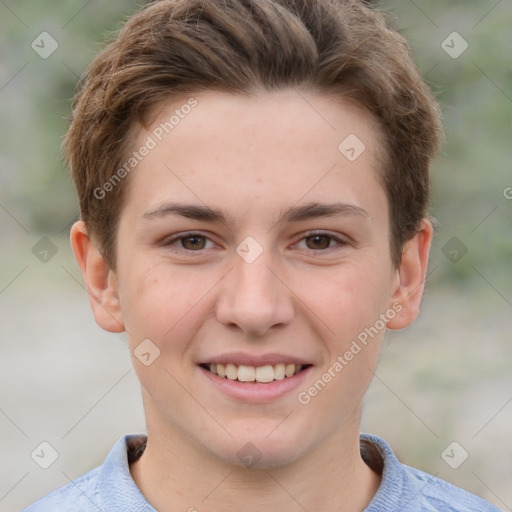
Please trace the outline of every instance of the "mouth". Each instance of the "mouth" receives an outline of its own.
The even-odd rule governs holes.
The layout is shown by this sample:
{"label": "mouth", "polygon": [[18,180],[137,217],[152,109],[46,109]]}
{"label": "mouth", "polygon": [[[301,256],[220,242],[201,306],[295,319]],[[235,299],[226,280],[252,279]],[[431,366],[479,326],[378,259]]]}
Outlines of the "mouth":
{"label": "mouth", "polygon": [[261,366],[238,365],[230,363],[204,363],[199,366],[210,373],[224,379],[240,382],[247,384],[269,384],[276,381],[282,381],[291,378],[308,369],[312,364],[280,363],[272,365],[269,364]]}

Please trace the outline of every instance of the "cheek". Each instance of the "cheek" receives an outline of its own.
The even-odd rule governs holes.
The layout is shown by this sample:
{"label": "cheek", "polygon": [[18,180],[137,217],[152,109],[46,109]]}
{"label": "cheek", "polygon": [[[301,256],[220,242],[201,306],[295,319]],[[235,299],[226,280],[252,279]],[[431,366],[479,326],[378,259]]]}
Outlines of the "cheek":
{"label": "cheek", "polygon": [[[122,307],[126,326],[132,338],[144,337],[157,340],[161,337],[166,325],[171,324],[174,316],[178,314],[176,306],[177,301],[176,292],[173,287],[166,286],[167,281],[166,276],[162,274],[163,270],[157,266],[143,273],[138,274],[133,270],[129,272],[129,288],[125,290],[122,296]],[[175,307],[170,307],[171,303]]]}
{"label": "cheek", "polygon": [[387,274],[379,263],[374,259],[361,257],[358,262],[336,267],[327,267],[321,271],[317,268],[307,276],[302,275],[301,279],[296,283],[303,282],[300,295],[306,307],[306,311],[310,309],[308,316],[312,318],[311,311],[318,317],[318,325],[322,325],[327,337],[336,348],[342,349],[345,344],[356,337],[363,330],[374,323],[385,310],[389,301],[390,283]]}
{"label": "cheek", "polygon": [[135,264],[128,269],[129,280],[129,287],[123,291],[121,303],[126,327],[134,345],[139,340],[147,338],[153,340],[162,350],[175,352],[182,349],[180,341],[186,345],[189,329],[191,337],[195,326],[205,313],[204,309],[208,302],[208,294],[214,288],[216,280],[212,272],[206,273],[178,267],[173,268],[165,263],[158,263],[147,267],[145,271],[138,271]]}
{"label": "cheek", "polygon": [[371,270],[371,265],[347,267],[344,272],[332,273],[327,280],[317,280],[316,285],[308,286],[306,303],[310,309],[316,313],[319,319],[316,323],[319,335],[323,341],[326,351],[321,370],[312,381],[305,384],[298,399],[299,403],[312,408],[315,417],[324,417],[328,410],[331,420],[327,422],[330,426],[342,424],[354,415],[371,381],[379,358],[382,341],[385,331],[385,323],[380,319],[380,315],[385,314],[389,297],[389,284],[376,269]]}

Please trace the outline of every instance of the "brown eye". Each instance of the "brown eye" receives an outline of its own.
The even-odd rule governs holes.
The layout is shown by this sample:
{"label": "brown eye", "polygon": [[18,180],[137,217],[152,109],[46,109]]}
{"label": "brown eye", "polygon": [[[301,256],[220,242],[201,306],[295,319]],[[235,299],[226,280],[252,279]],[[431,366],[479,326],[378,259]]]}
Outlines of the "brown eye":
{"label": "brown eye", "polygon": [[209,250],[213,249],[215,245],[210,238],[198,232],[190,232],[184,233],[165,238],[159,244],[166,249],[182,255],[187,254],[191,256],[193,252],[198,253],[197,256],[204,255]]}
{"label": "brown eye", "polygon": [[313,235],[305,238],[307,248],[315,250],[328,249],[332,240],[332,237],[325,235]]}
{"label": "brown eye", "polygon": [[205,248],[206,242],[206,238],[202,236],[195,235],[181,238],[181,244],[184,249],[191,250],[200,250]]}

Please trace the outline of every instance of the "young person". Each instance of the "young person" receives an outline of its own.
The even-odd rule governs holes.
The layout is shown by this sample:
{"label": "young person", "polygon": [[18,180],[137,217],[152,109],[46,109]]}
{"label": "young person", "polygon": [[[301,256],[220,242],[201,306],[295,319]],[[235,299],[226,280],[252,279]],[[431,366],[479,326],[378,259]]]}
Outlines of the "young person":
{"label": "young person", "polygon": [[385,330],[410,326],[419,312],[433,230],[428,218],[429,168],[443,136],[438,105],[412,62],[404,38],[388,27],[379,12],[356,0],[160,0],[145,7],[129,19],[118,36],[93,61],[82,80],[64,147],[80,201],[81,218],[71,229],[71,244],[84,278],[97,324],[109,332],[126,332],[135,369],[141,383],[148,433],[120,438],[101,466],[30,506],[26,512],[56,511],[283,511],[494,511],[496,507],[446,482],[400,463],[384,440],[360,433],[361,403],[375,371]]}

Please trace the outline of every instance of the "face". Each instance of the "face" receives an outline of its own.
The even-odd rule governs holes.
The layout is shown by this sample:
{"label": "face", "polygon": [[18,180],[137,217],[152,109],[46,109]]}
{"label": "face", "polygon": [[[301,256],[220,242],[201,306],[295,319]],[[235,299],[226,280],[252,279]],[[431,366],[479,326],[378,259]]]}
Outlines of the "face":
{"label": "face", "polygon": [[[151,137],[157,142],[132,172],[118,230],[116,274],[109,273],[108,286],[114,297],[106,306],[127,332],[134,365],[142,386],[149,431],[179,439],[207,455],[231,463],[242,465],[246,450],[255,450],[262,466],[273,467],[299,460],[317,449],[358,433],[362,399],[376,366],[385,327],[403,327],[411,317],[404,289],[411,285],[413,273],[392,267],[390,251],[390,232],[387,198],[378,178],[379,133],[371,116],[338,98],[290,91],[263,92],[250,98],[209,91],[194,96],[198,103],[168,134],[160,129],[180,104],[165,104],[149,129],[138,134],[137,149]],[[412,260],[421,260],[416,243]]]}

